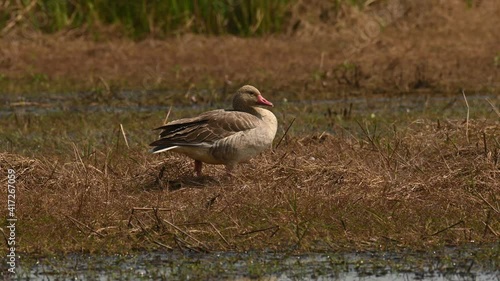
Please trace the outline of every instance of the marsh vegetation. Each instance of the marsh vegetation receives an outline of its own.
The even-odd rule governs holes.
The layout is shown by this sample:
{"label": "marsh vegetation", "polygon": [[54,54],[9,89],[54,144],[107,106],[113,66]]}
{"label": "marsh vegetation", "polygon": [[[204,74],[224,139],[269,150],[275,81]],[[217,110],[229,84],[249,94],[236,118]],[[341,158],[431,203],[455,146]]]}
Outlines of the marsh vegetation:
{"label": "marsh vegetation", "polygon": [[[152,129],[165,118],[168,109],[143,111],[143,105],[116,111],[116,107],[95,108],[91,103],[84,107],[80,98],[71,111],[56,107],[42,112],[28,113],[19,108],[2,120],[4,135],[2,165],[15,167],[22,181],[19,210],[22,246],[28,252],[77,251],[108,252],[158,248],[210,251],[216,250],[295,249],[309,250],[408,247],[421,248],[497,241],[498,231],[498,173],[500,150],[498,113],[490,102],[491,97],[469,97],[469,119],[464,99],[423,98],[367,99],[333,101],[329,103],[278,102],[276,113],[281,125],[273,152],[265,153],[249,164],[240,166],[234,178],[225,178],[222,166],[208,166],[206,178],[193,177],[190,159],[176,154],[150,155],[147,144],[156,138]],[[182,117],[204,109],[186,107],[172,110],[170,118]]]}
{"label": "marsh vegetation", "polygon": [[[154,13],[132,13],[126,5],[111,13],[103,1],[34,1],[33,8],[21,1],[7,1],[1,14],[0,87],[0,167],[12,167],[17,173],[19,251],[32,257],[72,253],[111,254],[153,250],[196,253],[262,251],[282,253],[423,250],[442,249],[446,246],[497,245],[500,232],[500,117],[498,48],[499,4],[493,1],[447,3],[395,1],[397,10],[378,1],[367,3],[332,1],[328,7],[315,0],[308,5],[286,1],[254,1],[255,5],[270,3],[289,12],[282,17],[269,19],[275,8],[262,11],[260,24],[256,24],[261,6],[240,6],[232,12],[256,15],[248,18],[230,14],[220,22],[216,13],[201,20],[193,6],[179,6],[178,16],[155,17],[183,1],[158,2],[158,7],[137,3],[137,9],[156,9]],[[238,168],[233,178],[224,177],[223,167],[209,165],[206,177],[193,177],[191,160],[176,154],[150,155],[147,145],[157,137],[151,129],[164,122],[216,108],[227,107],[232,93],[243,84],[255,84],[272,103],[280,125],[273,150]],[[498,265],[498,246],[479,260]],[[35,23],[43,14],[56,13],[51,22]],[[231,22],[233,16],[245,22]],[[377,29],[366,29],[374,22]]]}

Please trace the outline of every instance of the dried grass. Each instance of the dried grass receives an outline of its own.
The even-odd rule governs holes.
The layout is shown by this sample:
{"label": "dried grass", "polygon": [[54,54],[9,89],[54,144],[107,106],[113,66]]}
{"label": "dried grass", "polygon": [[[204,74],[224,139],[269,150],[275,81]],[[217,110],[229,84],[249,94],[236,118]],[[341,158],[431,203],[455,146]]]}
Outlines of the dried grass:
{"label": "dried grass", "polygon": [[335,136],[326,133],[310,136],[290,136],[272,153],[266,153],[248,164],[240,166],[235,177],[225,178],[222,166],[208,166],[204,178],[193,178],[191,160],[175,154],[151,155],[145,150],[118,146],[112,151],[96,151],[90,156],[79,155],[76,143],[74,160],[61,162],[61,158],[48,155],[33,158],[7,153],[0,153],[0,166],[13,168],[17,171],[19,244],[22,251],[32,253],[80,251],[120,252],[150,248],[187,249],[196,251],[261,249],[307,251],[312,250],[367,249],[399,247],[419,248],[436,246],[498,241],[500,230],[499,210],[500,164],[499,122],[469,120],[467,140],[465,124],[458,121],[436,123],[426,120],[417,120],[403,128],[393,128],[392,132],[373,134],[368,129],[358,135],[351,132]]}
{"label": "dried grass", "polygon": [[336,1],[299,1],[291,13],[289,35],[275,35],[262,38],[208,37],[188,34],[164,40],[147,39],[139,42],[121,39],[116,34],[99,42],[80,36],[57,34],[52,36],[33,34],[1,38],[0,63],[0,85],[4,92],[55,92],[108,89],[186,89],[195,86],[199,88],[214,88],[233,83],[237,85],[249,83],[268,89],[295,92],[298,98],[308,97],[313,91],[316,98],[321,99],[325,93],[339,92],[339,88],[410,91],[428,89],[448,92],[464,88],[475,91],[498,91],[500,70],[493,61],[498,54],[498,34],[500,3],[493,1],[479,1],[471,9],[461,0],[435,2],[431,0],[421,1],[394,0],[388,1],[376,1],[362,11],[349,6],[335,7]]}

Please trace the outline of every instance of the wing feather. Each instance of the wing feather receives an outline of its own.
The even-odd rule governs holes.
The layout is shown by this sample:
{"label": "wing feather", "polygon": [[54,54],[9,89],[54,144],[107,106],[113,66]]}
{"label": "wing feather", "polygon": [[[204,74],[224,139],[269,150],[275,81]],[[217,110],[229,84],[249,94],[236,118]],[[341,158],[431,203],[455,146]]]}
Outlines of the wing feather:
{"label": "wing feather", "polygon": [[163,126],[156,128],[157,130],[161,130],[160,135],[160,139],[150,144],[152,146],[160,146],[164,147],[175,146],[198,146],[210,144],[228,137],[239,132],[250,130],[256,128],[261,120],[257,117],[249,113],[237,111],[225,110],[213,110],[192,118],[186,118],[173,121]]}

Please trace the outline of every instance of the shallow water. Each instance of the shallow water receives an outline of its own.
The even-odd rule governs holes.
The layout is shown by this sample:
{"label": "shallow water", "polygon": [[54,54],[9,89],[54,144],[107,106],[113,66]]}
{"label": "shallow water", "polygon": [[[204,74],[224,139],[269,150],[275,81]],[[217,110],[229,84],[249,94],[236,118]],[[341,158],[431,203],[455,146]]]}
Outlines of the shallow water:
{"label": "shallow water", "polygon": [[[0,97],[0,117],[16,113],[45,114],[59,112],[106,112],[111,113],[168,111],[171,105],[175,105],[175,110],[179,111],[194,110],[201,111],[216,108],[227,108],[229,101],[216,103],[204,102],[180,105],[168,98],[174,96],[183,96],[179,93],[158,91],[123,91],[115,93],[111,96],[100,97],[92,93],[52,94],[41,97]],[[285,98],[273,101],[277,110],[280,111],[291,106],[307,106],[335,108],[340,108],[356,112],[368,112],[372,113],[389,111],[404,112],[434,110],[455,110],[464,111],[466,107],[462,94],[446,95],[424,93],[420,94],[382,95],[371,95],[336,98],[325,100],[311,100],[289,101]],[[486,99],[496,102],[498,97],[491,93],[476,93],[466,96],[470,106],[479,109],[493,110]]]}
{"label": "shallow water", "polygon": [[[373,131],[381,132],[385,129],[391,130],[401,124],[405,125],[409,122],[416,122],[422,118],[439,122],[447,119],[466,120],[467,108],[462,94],[449,95],[410,94],[406,95],[375,95],[348,97],[323,100],[296,100],[289,101],[284,97],[273,100],[275,106],[272,110],[278,119],[279,125],[278,137],[285,135],[285,131],[290,125],[289,136],[327,133],[335,135],[343,132],[339,127],[363,136],[362,126],[374,126]],[[133,92],[115,93],[115,99],[103,100],[89,98],[84,94],[53,95],[42,98],[10,99],[0,96],[0,117],[20,127],[33,120],[42,119],[46,122],[42,124],[65,121],[67,130],[76,129],[71,127],[75,124],[89,122],[99,129],[91,132],[103,132],[107,129],[122,124],[131,139],[144,135],[144,128],[156,128],[168,114],[171,120],[197,115],[201,112],[218,108],[229,108],[228,102],[219,101],[215,103],[206,100],[198,103],[174,102],[168,99],[161,100],[163,94],[159,92]],[[500,99],[490,92],[467,96],[470,109],[470,120],[481,119],[497,119]],[[99,127],[100,120],[108,120],[107,127]],[[183,95],[171,94],[178,98]],[[99,140],[101,136],[94,136]]]}
{"label": "shallow water", "polygon": [[498,261],[499,245],[491,245],[484,247],[447,248],[431,252],[389,252],[311,253],[296,255],[277,253],[264,253],[248,252],[244,253],[226,252],[202,253],[158,252],[144,252],[133,255],[96,256],[75,254],[62,257],[41,259],[31,262],[23,262],[20,268],[17,268],[17,279],[28,280],[137,280],[203,280],[226,279],[301,280],[500,280],[500,274]]}

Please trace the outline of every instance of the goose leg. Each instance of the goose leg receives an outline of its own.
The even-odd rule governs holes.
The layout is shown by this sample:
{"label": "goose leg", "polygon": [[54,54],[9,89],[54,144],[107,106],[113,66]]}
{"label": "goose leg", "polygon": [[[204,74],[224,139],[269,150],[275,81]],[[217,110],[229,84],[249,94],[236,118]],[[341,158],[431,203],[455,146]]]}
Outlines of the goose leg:
{"label": "goose leg", "polygon": [[226,175],[227,177],[231,177],[233,176],[233,172],[235,165],[227,165],[225,166],[226,170]]}
{"label": "goose leg", "polygon": [[194,169],[197,176],[200,177],[202,176],[202,162],[198,160],[195,160],[194,165],[195,163],[194,167],[195,165]]}

